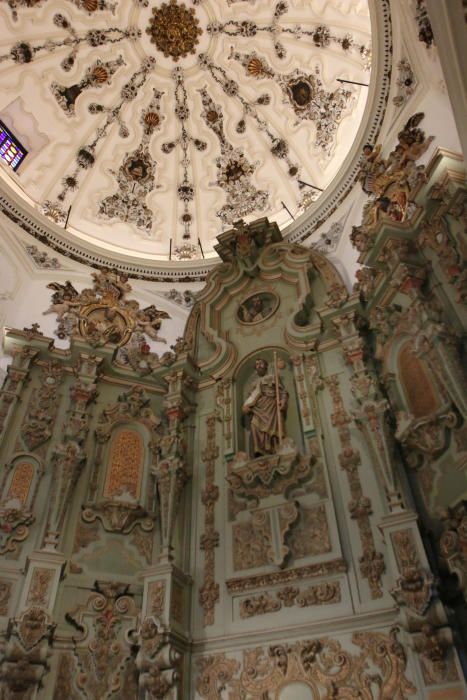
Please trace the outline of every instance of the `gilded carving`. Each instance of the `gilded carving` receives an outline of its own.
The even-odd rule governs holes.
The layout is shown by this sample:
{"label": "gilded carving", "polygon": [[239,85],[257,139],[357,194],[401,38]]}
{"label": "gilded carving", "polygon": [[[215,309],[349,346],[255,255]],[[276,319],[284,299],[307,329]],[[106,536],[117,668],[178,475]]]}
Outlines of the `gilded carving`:
{"label": "gilded carving", "polygon": [[[153,545],[154,538],[152,530],[154,528],[146,529],[144,526],[145,521],[138,523],[132,531],[132,535],[130,541],[131,544],[135,546],[141,557],[145,560],[146,564],[150,564],[152,559]],[[148,526],[150,521],[153,526],[153,521],[148,519]]]}
{"label": "gilded carving", "polygon": [[240,604],[240,617],[244,619],[272,612],[277,612],[284,607],[289,608],[293,606],[304,607],[328,604],[334,604],[340,602],[341,598],[340,586],[339,582],[326,582],[301,590],[297,587],[289,586],[274,593],[265,593],[242,600]]}
{"label": "gilded carving", "polygon": [[456,506],[449,508],[444,517],[444,531],[441,535],[440,540],[440,553],[442,558],[446,563],[450,572],[454,573],[458,577],[459,586],[463,592],[465,599],[467,599],[467,505],[466,501],[460,501]]}
{"label": "gilded carving", "polygon": [[452,653],[452,644],[450,631],[445,628],[436,629],[428,623],[421,626],[420,634],[416,634],[413,643],[415,651],[418,653],[424,681],[426,685],[438,685],[458,681],[459,677]]}
{"label": "gilded carving", "polygon": [[180,687],[180,669],[182,658],[180,654],[171,643],[170,636],[167,628],[162,625],[159,620],[153,617],[148,617],[143,620],[139,629],[131,633],[131,639],[138,650],[136,658],[136,665],[139,672],[139,686],[148,700],[168,700],[173,698],[172,691]]}
{"label": "gilded carving", "polygon": [[347,572],[347,566],[345,561],[341,558],[320,563],[288,569],[272,573],[260,574],[244,577],[233,578],[226,580],[227,589],[231,594],[264,587],[268,588],[271,586],[289,583],[316,577]]}
{"label": "gilded carving", "polygon": [[18,544],[24,541],[27,537],[29,533],[29,528],[36,519],[29,510],[4,507],[0,505],[0,554],[8,554],[15,555],[18,551]]}
{"label": "gilded carving", "polygon": [[196,689],[201,698],[206,698],[206,700],[216,700],[221,697],[221,693],[232,680],[240,668],[240,664],[233,659],[227,659],[225,654],[217,654],[217,655],[202,657],[196,662],[199,669],[196,685]]}
{"label": "gilded carving", "polygon": [[40,386],[32,391],[28,409],[21,427],[20,435],[28,450],[35,450],[49,440],[51,436],[60,397],[58,393],[58,387],[62,378],[63,372],[62,366],[56,362],[49,362],[42,368]]}
{"label": "gilded carving", "polygon": [[163,618],[165,603],[165,596],[166,586],[165,581],[151,581],[148,587],[148,605],[147,609],[149,615],[159,618]]}
{"label": "gilded carving", "polygon": [[10,620],[2,650],[2,657],[0,663],[0,679],[2,696],[9,699],[19,698],[29,700],[37,696],[43,677],[48,669],[47,658],[49,654],[49,646],[53,638],[55,626],[45,611],[37,607],[31,607],[24,611],[20,617]]}
{"label": "gilded carving", "polygon": [[313,697],[342,698],[360,698],[364,688],[365,697],[373,697],[371,687],[376,684],[380,698],[391,698],[403,700],[417,691],[406,675],[407,661],[404,649],[396,637],[395,631],[388,634],[373,632],[362,632],[353,634],[352,643],[360,648],[358,654],[344,649],[339,641],[328,638],[273,645],[266,648],[259,647],[244,651],[242,664],[221,654],[199,658],[197,663],[199,671],[196,686],[199,696],[206,700],[218,700],[225,689],[230,700],[239,700],[246,698],[253,700],[264,700],[270,697],[277,697],[277,691],[295,683],[303,683],[313,691]]}
{"label": "gilded carving", "polygon": [[290,547],[285,544],[285,538],[289,531],[298,519],[299,511],[298,506],[293,502],[276,508],[257,510],[253,512],[249,521],[245,522],[234,523],[232,527],[233,549],[233,564],[235,570],[242,570],[274,564],[282,567],[287,557],[290,553]]}
{"label": "gilded carving", "polygon": [[154,529],[155,513],[149,513],[137,503],[129,503],[112,500],[108,500],[90,504],[82,510],[81,516],[84,522],[91,523],[99,519],[106,531],[127,534],[133,530],[138,525],[143,531],[148,532]]}
{"label": "gilded carving", "polygon": [[240,605],[240,618],[247,618],[278,611],[281,609],[281,602],[273,595],[269,593],[265,593],[254,597],[243,600]]}
{"label": "gilded carving", "polygon": [[[358,469],[361,462],[360,453],[352,447],[349,426],[351,418],[345,408],[340,390],[338,375],[333,375],[326,380],[333,402],[333,412],[330,417],[333,425],[337,429],[342,449],[339,455],[339,459],[342,469],[346,472],[352,499],[350,504],[351,516],[355,518],[359,531],[362,549],[362,554],[359,559],[361,575],[367,578],[372,598],[379,598],[383,595],[381,578],[385,570],[383,555],[376,551],[369,515],[371,504],[370,500],[364,496]],[[360,358],[363,353],[361,342],[355,347],[347,348],[346,352],[353,358]],[[362,504],[364,498],[365,508],[357,507],[353,504]],[[347,332],[351,335],[353,323]],[[344,333],[348,330],[344,327]]]}
{"label": "gilded carving", "polygon": [[154,7],[146,33],[151,37],[151,42],[167,57],[171,57],[174,61],[178,61],[180,57],[184,58],[189,54],[194,54],[202,31],[199,26],[199,21],[193,8],[187,8],[184,3],[179,3],[175,0],[166,1],[159,7]]}
{"label": "gilded carving", "polygon": [[166,342],[158,336],[161,325],[161,319],[170,317],[167,313],[159,310],[153,305],[141,310],[137,301],[125,298],[131,289],[127,276],[114,269],[101,268],[98,272],[92,273],[93,281],[93,289],[84,289],[80,294],[68,280],[64,284],[53,282],[46,286],[53,291],[51,305],[43,314],[56,313],[58,324],[56,335],[60,338],[70,338],[76,335],[83,337],[92,345],[97,347],[111,343],[121,346],[128,343],[133,332],[140,332],[159,342]]}
{"label": "gilded carving", "polygon": [[396,583],[396,587],[391,592],[397,602],[405,604],[419,615],[423,615],[429,607],[433,595],[434,577],[430,572],[422,569],[411,531],[407,530],[401,530],[391,535],[401,574]]}
{"label": "gilded carving", "polygon": [[142,472],[144,461],[144,447],[141,435],[134,430],[126,429],[118,432],[112,440],[103,495],[108,499],[138,500],[141,488]]}
{"label": "gilded carving", "polygon": [[281,494],[285,495],[294,487],[310,478],[314,461],[313,456],[302,456],[289,438],[285,438],[275,454],[262,456],[249,461],[245,453],[238,453],[235,457],[227,466],[228,473],[226,478],[235,497],[241,502],[252,501],[255,505],[259,505],[260,499],[265,498],[273,494]]}
{"label": "gilded carving", "polygon": [[216,460],[219,454],[219,449],[216,444],[216,414],[212,414],[206,418],[207,435],[206,440],[206,447],[202,454],[202,458],[205,463],[205,487],[201,495],[205,511],[204,524],[204,532],[201,538],[200,545],[204,553],[204,580],[199,592],[199,602],[203,609],[203,621],[205,626],[214,625],[215,611],[215,606],[220,600],[220,589],[215,577],[215,551],[219,544],[219,534],[215,526],[215,507],[219,497],[219,489],[215,482],[215,468]]}
{"label": "gilded carving", "polygon": [[28,605],[37,605],[47,607],[50,593],[50,585],[54,575],[54,569],[45,569],[35,568],[32,575],[28,596],[26,601]]}
{"label": "gilded carving", "polygon": [[132,598],[127,595],[128,586],[113,582],[95,582],[95,590],[85,603],[66,615],[67,621],[80,631],[80,635],[73,636],[73,653],[77,663],[78,671],[76,678],[77,686],[85,695],[93,700],[99,700],[111,692],[115,693],[121,690],[125,681],[124,669],[131,657],[125,642],[125,633],[135,627],[138,611]]}
{"label": "gilded carving", "polygon": [[22,507],[26,506],[28,499],[34,475],[34,465],[30,462],[19,462],[15,464],[13,475],[6,497],[5,502],[12,500],[19,501]]}

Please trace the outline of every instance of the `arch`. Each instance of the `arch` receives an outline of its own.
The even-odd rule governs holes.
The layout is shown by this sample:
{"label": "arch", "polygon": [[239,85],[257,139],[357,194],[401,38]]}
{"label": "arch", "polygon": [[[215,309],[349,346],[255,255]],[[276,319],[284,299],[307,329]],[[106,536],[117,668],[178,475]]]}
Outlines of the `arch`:
{"label": "arch", "polygon": [[36,497],[40,478],[43,476],[43,469],[41,464],[34,456],[27,453],[18,453],[11,461],[6,469],[0,486],[1,502],[3,507],[15,508],[19,510],[31,510]]}

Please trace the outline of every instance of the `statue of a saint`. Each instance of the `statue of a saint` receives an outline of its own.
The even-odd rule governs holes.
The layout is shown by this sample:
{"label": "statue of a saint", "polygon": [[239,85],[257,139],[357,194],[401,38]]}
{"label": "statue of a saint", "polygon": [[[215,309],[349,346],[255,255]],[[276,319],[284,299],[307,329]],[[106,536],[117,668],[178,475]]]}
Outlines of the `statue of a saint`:
{"label": "statue of a saint", "polygon": [[268,372],[268,362],[263,358],[257,358],[255,362],[256,376],[249,389],[248,395],[242,406],[243,413],[250,417],[250,427],[253,457],[273,454],[285,436],[284,427],[288,404],[288,394],[278,373],[277,360],[275,360],[274,373]]}

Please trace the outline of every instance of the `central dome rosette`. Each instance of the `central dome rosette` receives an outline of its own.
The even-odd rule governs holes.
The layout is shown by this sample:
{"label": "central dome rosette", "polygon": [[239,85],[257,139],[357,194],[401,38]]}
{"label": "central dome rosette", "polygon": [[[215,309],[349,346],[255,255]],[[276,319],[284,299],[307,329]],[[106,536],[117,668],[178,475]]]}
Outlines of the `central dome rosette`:
{"label": "central dome rosette", "polygon": [[174,0],[168,3],[164,3],[159,7],[154,7],[152,11],[153,15],[146,30],[151,38],[151,42],[155,44],[158,50],[162,51],[165,57],[172,57],[174,61],[178,61],[180,57],[185,57],[196,52],[196,46],[199,42],[198,36],[202,34],[202,29],[198,26],[199,22],[192,7],[188,9],[185,5]]}
{"label": "central dome rosette", "polygon": [[214,247],[217,236],[241,218],[248,222],[264,216],[284,227],[307,210],[319,221],[319,197],[332,191],[345,195],[340,179],[345,162],[355,162],[366,128],[362,128],[370,82],[371,30],[368,0],[286,1],[241,0],[98,0],[35,0],[12,0],[3,10],[11,13],[0,41],[3,93],[0,104],[0,118],[29,151],[17,174],[1,168],[0,180],[35,207],[44,224],[73,245],[132,263],[200,268],[217,257]]}

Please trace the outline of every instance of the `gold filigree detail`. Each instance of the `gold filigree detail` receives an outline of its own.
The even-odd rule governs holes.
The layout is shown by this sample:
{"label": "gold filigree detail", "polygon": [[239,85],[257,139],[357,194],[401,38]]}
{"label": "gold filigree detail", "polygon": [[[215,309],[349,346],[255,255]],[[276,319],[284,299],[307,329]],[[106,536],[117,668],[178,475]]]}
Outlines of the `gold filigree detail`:
{"label": "gold filigree detail", "polygon": [[165,57],[171,57],[175,62],[189,54],[194,54],[199,41],[198,37],[202,34],[202,29],[198,26],[199,21],[195,15],[194,9],[186,7],[183,3],[179,4],[174,0],[170,0],[170,3],[164,3],[159,7],[152,9],[153,15],[145,32],[151,37],[151,43],[155,44],[158,50],[162,51]]}
{"label": "gold filigree detail", "polygon": [[16,499],[20,502],[22,506],[25,506],[27,502],[34,474],[34,467],[32,463],[28,462],[21,462],[15,466],[14,472],[6,498],[7,502],[11,500]]}
{"label": "gold filigree detail", "polygon": [[51,569],[42,569],[36,568],[33,573],[31,580],[30,588],[28,593],[27,604],[34,605],[46,606],[48,602],[50,585],[54,575],[54,571]]}
{"label": "gold filigree detail", "polygon": [[201,547],[204,551],[204,581],[199,593],[199,600],[204,612],[203,620],[205,626],[214,624],[215,605],[219,600],[220,594],[219,585],[215,580],[215,549],[219,544],[219,534],[215,527],[215,505],[219,498],[219,489],[215,482],[215,464],[219,453],[219,449],[216,444],[216,415],[212,414],[206,418],[207,428],[207,445],[202,454],[202,458],[205,463],[205,470],[206,476],[205,487],[202,493],[202,501],[205,508],[205,529],[200,541]]}
{"label": "gold filigree detail", "polygon": [[341,598],[340,582],[324,582],[300,591],[299,587],[288,586],[283,589],[278,590],[275,594],[271,593],[262,594],[243,600],[240,604],[240,617],[244,619],[259,615],[278,611],[285,607],[289,608],[294,606],[305,607],[316,605],[333,604],[340,602]]}
{"label": "gold filigree detail", "polygon": [[136,501],[140,495],[144,449],[141,436],[135,430],[123,430],[116,435],[112,441],[109,463],[104,493],[105,498],[113,498],[128,497]]}
{"label": "gold filigree detail", "polygon": [[313,689],[313,697],[340,698],[353,698],[362,697],[362,689],[369,689],[375,682],[379,688],[378,697],[404,699],[417,691],[406,676],[407,658],[403,647],[396,637],[395,630],[387,634],[376,632],[362,632],[353,634],[352,643],[361,648],[357,654],[343,648],[339,641],[327,638],[301,641],[290,644],[278,644],[264,648],[260,647],[243,651],[243,664],[222,654],[203,657],[198,660],[199,673],[195,687],[200,697],[206,700],[218,700],[224,693],[231,700],[240,700],[247,697],[251,700],[261,700],[272,697],[278,697],[277,690],[300,682]]}
{"label": "gold filigree detail", "polygon": [[148,587],[148,614],[162,619],[165,603],[165,592],[166,586],[165,581],[152,581]]}

